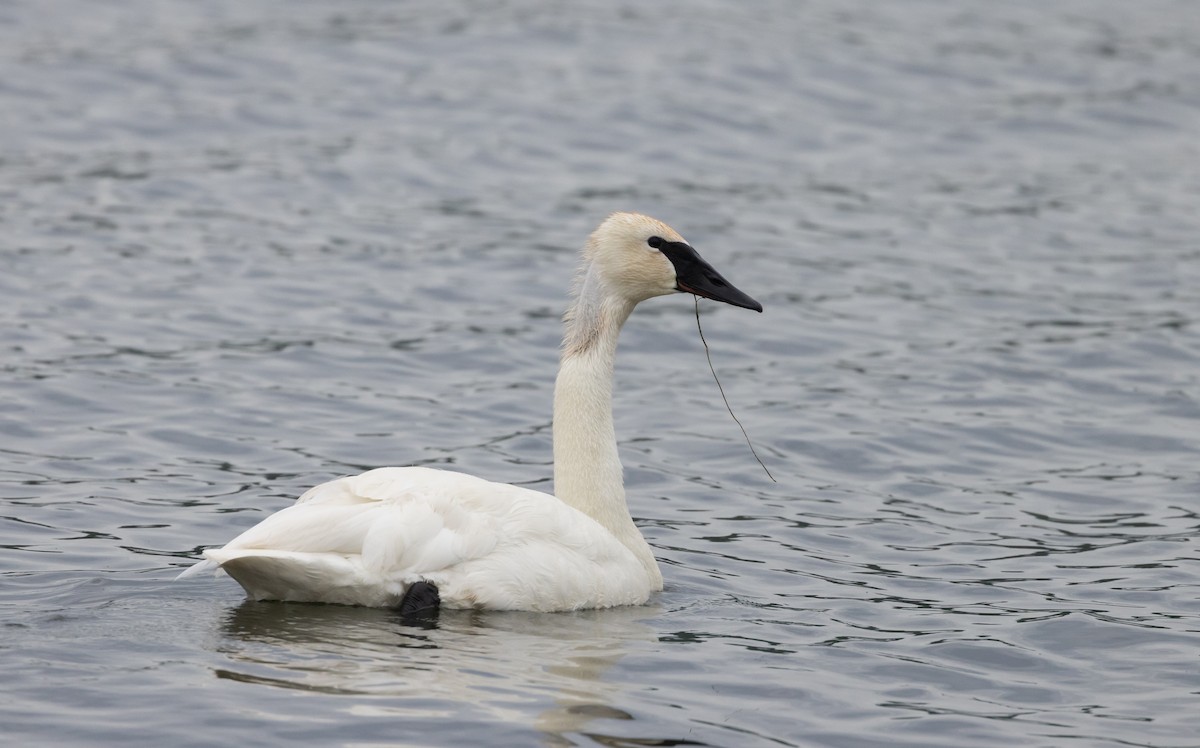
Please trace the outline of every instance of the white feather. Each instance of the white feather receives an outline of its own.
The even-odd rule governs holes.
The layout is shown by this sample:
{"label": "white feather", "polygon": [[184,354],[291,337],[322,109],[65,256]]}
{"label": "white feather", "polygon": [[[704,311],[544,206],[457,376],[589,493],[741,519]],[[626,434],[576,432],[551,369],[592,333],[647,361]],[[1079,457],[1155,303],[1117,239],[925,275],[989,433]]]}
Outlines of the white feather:
{"label": "white feather", "polygon": [[426,579],[438,587],[442,605],[453,609],[475,607],[545,611],[644,603],[652,590],[641,564],[620,541],[591,518],[550,495],[510,485],[493,483],[460,473],[419,467],[378,469],[321,485],[304,500],[273,514],[221,548],[204,552],[206,558],[238,580],[252,598],[389,606],[397,604],[410,583]]}

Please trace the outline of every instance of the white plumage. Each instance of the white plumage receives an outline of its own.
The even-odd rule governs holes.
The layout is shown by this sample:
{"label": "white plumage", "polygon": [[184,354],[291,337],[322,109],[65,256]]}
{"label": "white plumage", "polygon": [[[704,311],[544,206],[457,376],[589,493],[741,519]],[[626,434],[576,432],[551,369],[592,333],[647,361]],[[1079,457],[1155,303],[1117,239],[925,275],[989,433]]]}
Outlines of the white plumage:
{"label": "white plumage", "polygon": [[179,576],[219,567],[237,580],[250,598],[388,607],[397,605],[414,581],[435,584],[443,607],[549,611],[641,604],[663,585],[653,553],[628,514],[612,422],[611,401],[612,368],[618,332],[635,305],[646,298],[684,290],[760,311],[761,307],[722,278],[668,226],[645,216],[620,212],[609,217],[589,238],[567,323],[562,362],[555,389],[554,434],[556,496],[454,472],[421,467],[388,467],[330,481],[307,491],[292,505],[270,516],[220,548],[204,552],[206,559]]}

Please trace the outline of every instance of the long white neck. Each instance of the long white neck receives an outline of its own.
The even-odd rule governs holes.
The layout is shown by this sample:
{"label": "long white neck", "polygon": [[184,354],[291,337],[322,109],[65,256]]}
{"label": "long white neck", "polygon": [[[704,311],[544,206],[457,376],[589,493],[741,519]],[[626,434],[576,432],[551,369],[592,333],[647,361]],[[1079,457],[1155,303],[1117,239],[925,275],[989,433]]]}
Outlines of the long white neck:
{"label": "long white neck", "polygon": [[590,516],[611,532],[642,562],[656,589],[661,588],[662,577],[649,545],[633,522],[626,503],[621,465],[617,450],[612,411],[613,367],[619,332],[635,304],[607,291],[596,272],[585,269],[574,305],[567,313],[563,352],[555,389],[553,421],[554,470],[555,494],[560,500]]}

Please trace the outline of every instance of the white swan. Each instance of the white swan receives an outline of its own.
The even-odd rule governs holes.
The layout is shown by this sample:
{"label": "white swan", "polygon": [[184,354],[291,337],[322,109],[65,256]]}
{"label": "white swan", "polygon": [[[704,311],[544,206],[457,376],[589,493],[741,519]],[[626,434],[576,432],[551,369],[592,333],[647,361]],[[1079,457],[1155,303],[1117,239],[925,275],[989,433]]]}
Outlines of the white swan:
{"label": "white swan", "polygon": [[613,364],[619,331],[636,304],[652,297],[684,291],[761,312],[761,305],[728,283],[668,225],[643,215],[617,212],[605,220],[587,240],[572,305],[565,316],[566,331],[554,398],[553,435],[555,496],[453,472],[422,467],[382,468],[324,483],[307,491],[293,505],[271,515],[221,548],[204,551],[205,559],[179,576],[219,567],[234,577],[251,598],[398,607],[405,613],[431,607],[553,611],[641,604],[662,587],[662,577],[651,549],[631,519],[626,503],[611,410]]}

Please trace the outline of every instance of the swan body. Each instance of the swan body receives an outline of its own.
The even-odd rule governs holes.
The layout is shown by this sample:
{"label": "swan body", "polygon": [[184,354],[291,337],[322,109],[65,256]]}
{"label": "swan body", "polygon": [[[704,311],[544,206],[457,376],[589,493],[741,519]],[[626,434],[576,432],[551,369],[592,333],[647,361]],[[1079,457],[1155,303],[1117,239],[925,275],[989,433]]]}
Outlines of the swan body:
{"label": "swan body", "polygon": [[395,607],[411,583],[424,580],[438,586],[443,607],[548,611],[642,603],[661,583],[661,576],[651,576],[631,551],[596,521],[547,494],[455,472],[421,467],[390,467],[331,481],[309,490],[294,504],[272,515],[221,548],[204,555],[237,579],[252,598]]}
{"label": "swan body", "polygon": [[618,332],[635,305],[644,299],[683,291],[760,311],[762,306],[727,282],[668,225],[639,214],[617,213],[605,220],[587,240],[572,303],[565,317],[566,330],[554,401],[554,495],[453,472],[422,467],[385,467],[321,484],[218,549],[204,551],[205,559],[179,576],[220,568],[238,581],[252,599],[396,607],[415,583],[433,584],[442,607],[539,611],[543,612],[642,604],[663,585],[655,557],[628,512],[613,426],[611,400],[613,368]]}

